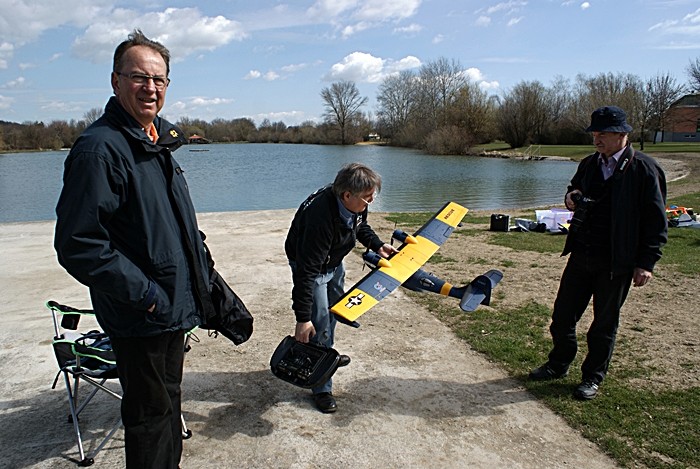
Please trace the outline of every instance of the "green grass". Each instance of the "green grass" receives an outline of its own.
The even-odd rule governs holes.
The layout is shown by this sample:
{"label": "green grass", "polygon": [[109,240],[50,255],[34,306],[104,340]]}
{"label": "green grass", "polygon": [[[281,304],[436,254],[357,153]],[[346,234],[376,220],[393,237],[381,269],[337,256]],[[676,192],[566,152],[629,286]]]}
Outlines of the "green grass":
{"label": "green grass", "polygon": [[[592,144],[589,145],[536,145],[517,148],[509,151],[521,153],[531,152],[535,151],[537,156],[558,156],[579,160],[595,151],[595,149]],[[646,141],[644,147],[644,152],[652,155],[655,153],[700,153],[700,143],[660,143],[654,144]],[[639,142],[633,142],[634,148],[640,149]],[[494,149],[507,151],[501,148]]]}
{"label": "green grass", "polygon": [[[527,372],[543,362],[552,344],[547,329],[551,315],[550,307],[533,302],[511,309],[499,308],[496,300],[492,309],[480,309],[467,315],[454,307],[454,302],[440,296],[409,293],[411,297],[427,307],[473,348],[497,363],[547,406],[565,419],[571,427],[596,444],[623,467],[676,468],[699,467],[700,452],[700,388],[651,390],[638,385],[657,371],[644,364],[642,357],[636,357],[625,337],[618,337],[615,354],[625,358],[625,367],[616,368],[613,360],[614,373],[608,375],[605,382],[605,391],[593,401],[582,403],[571,398],[571,390],[578,383],[582,352],[571,366],[572,372],[567,378],[553,382],[531,382],[526,379]],[[676,272],[690,276],[700,275],[700,229],[669,228],[669,243],[664,248],[660,264],[668,268],[672,275]],[[561,253],[566,237],[542,233],[512,233],[488,232],[488,242],[518,251],[531,251],[541,253]],[[489,225],[489,217],[472,217],[466,215],[463,226],[454,231],[456,235],[469,237],[484,233],[483,225]],[[388,219],[412,228],[419,226],[429,219],[431,214],[392,214]],[[700,193],[693,193],[669,200],[669,204],[695,208],[700,212]],[[479,257],[467,259],[470,264],[480,264],[486,261]],[[585,348],[585,331],[579,331],[579,342]],[[536,276],[537,263],[528,265]],[[515,256],[510,266],[520,267]],[[493,297],[498,301],[499,293],[497,289]],[[438,258],[437,262],[448,261]]]}
{"label": "green grass", "polygon": [[[545,333],[551,313],[549,307],[536,303],[529,303],[511,310],[478,310],[468,315],[461,315],[463,320],[452,320],[458,313],[448,302],[431,302],[431,307],[463,339],[473,348],[497,362],[539,399],[565,419],[569,424],[598,445],[624,467],[637,467],[641,464],[647,467],[693,467],[700,459],[700,388],[654,392],[640,388],[630,383],[632,379],[647,376],[650,370],[640,366],[614,372],[605,380],[605,392],[593,401],[582,403],[571,398],[571,389],[579,382],[576,373],[556,382],[533,382],[526,380],[526,372],[542,363],[552,343]],[[580,368],[580,360],[572,364],[572,371]],[[585,344],[585,336],[579,335],[579,341]]]}

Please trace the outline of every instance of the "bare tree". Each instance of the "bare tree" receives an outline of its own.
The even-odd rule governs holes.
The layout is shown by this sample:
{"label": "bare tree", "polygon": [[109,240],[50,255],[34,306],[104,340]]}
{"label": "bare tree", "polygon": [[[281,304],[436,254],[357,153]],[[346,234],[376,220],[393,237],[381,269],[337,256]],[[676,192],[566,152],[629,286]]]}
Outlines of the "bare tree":
{"label": "bare tree", "polygon": [[550,93],[547,88],[538,81],[532,82],[521,82],[505,95],[498,113],[498,127],[505,141],[513,148],[521,147],[527,143],[538,143],[550,120],[549,110],[550,106]]}
{"label": "bare tree", "polygon": [[627,112],[631,126],[638,130],[641,126],[637,119],[641,112],[639,107],[643,101],[640,95],[643,89],[643,84],[640,78],[632,74],[616,73],[602,73],[591,78],[581,74],[577,76],[574,91],[574,98],[571,105],[571,113],[572,123],[576,128],[584,129],[589,125],[591,112],[599,107],[611,105],[620,107]]}
{"label": "bare tree", "polygon": [[487,141],[492,134],[492,129],[494,117],[493,113],[494,109],[493,105],[486,92],[482,91],[476,83],[468,81],[460,90],[454,101],[448,106],[446,112],[447,122],[462,131],[465,142],[464,143],[469,146]]}
{"label": "bare tree", "polygon": [[682,97],[686,90],[685,86],[677,83],[675,79],[668,72],[658,74],[647,81],[645,87],[645,100],[647,101],[648,115],[647,121],[642,123],[643,126],[646,122],[649,125],[650,129],[656,131],[653,142],[656,143],[656,133],[661,131],[662,141],[666,125],[666,115],[668,110],[672,104]]}
{"label": "bare tree", "polygon": [[100,117],[102,116],[103,112],[104,112],[102,108],[99,108],[95,107],[97,108],[92,108],[86,112],[83,116],[83,118],[86,124],[86,127],[90,125],[94,122]]}
{"label": "bare tree", "polygon": [[379,87],[377,96],[378,106],[378,119],[383,130],[383,133],[388,133],[396,143],[401,144],[403,139],[399,135],[403,130],[407,128],[409,121],[416,105],[417,79],[415,74],[407,69],[397,74],[390,75],[383,80]]}
{"label": "bare tree", "polygon": [[696,61],[691,61],[686,69],[689,79],[689,87],[692,91],[696,93],[700,93],[700,56],[694,60]]}
{"label": "bare tree", "polygon": [[347,140],[348,129],[359,112],[361,107],[367,103],[368,98],[361,96],[354,82],[348,81],[342,81],[331,84],[330,88],[325,88],[320,92],[326,109],[324,116],[326,122],[337,127],[340,133],[340,141],[342,145],[349,143]]}
{"label": "bare tree", "polygon": [[441,57],[435,61],[424,64],[419,70],[418,91],[418,105],[424,122],[433,127],[428,130],[433,130],[445,124],[447,106],[453,102],[459,95],[461,89],[467,84],[468,80],[463,67],[456,61]]}

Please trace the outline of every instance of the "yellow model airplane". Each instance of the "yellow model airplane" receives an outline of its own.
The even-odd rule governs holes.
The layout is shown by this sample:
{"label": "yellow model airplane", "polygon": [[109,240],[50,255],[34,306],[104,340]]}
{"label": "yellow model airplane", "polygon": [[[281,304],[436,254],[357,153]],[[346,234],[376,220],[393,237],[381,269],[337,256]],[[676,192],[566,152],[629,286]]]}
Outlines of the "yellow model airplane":
{"label": "yellow model airplane", "polygon": [[381,258],[378,254],[368,251],[363,257],[374,269],[348,291],[331,309],[339,321],[356,327],[360,325],[354,321],[401,285],[413,291],[428,291],[461,299],[460,306],[464,311],[473,311],[480,304],[489,304],[491,291],[502,278],[502,273],[496,270],[491,270],[462,287],[456,287],[420,269],[448,238],[469,210],[454,202],[448,202],[431,219],[412,236],[397,230],[391,238],[403,243],[397,252],[388,259]]}

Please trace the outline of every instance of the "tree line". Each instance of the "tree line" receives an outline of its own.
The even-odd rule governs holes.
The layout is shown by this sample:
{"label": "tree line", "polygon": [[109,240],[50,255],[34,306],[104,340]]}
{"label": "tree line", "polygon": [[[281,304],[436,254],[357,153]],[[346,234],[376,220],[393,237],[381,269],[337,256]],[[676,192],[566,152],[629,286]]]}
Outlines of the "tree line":
{"label": "tree line", "polygon": [[[654,142],[657,134],[667,130],[667,111],[674,102],[688,93],[700,93],[700,57],[690,62],[686,70],[689,81],[684,85],[668,73],[659,73],[647,79],[621,72],[590,75],[579,74],[572,81],[559,76],[547,85],[539,81],[521,81],[501,95],[491,95],[472,80],[459,62],[442,57],[423,65],[417,70],[405,71],[386,77],[378,87],[376,116],[362,110],[368,104],[353,81],[338,81],[320,91],[324,109],[320,122],[309,121],[293,126],[265,119],[258,125],[250,118],[202,120],[183,117],[175,123],[189,136],[196,134],[214,142],[253,142],[327,144],[354,144],[376,134],[385,142],[391,145],[421,149],[432,154],[470,154],[474,146],[498,140],[516,148],[531,144],[573,144],[588,143],[590,138],[585,132],[591,111],[600,106],[612,104],[622,107],[628,114],[628,121],[634,127],[633,140]],[[0,151],[16,151],[69,148],[82,131],[102,114],[102,109],[94,108],[86,112],[82,120],[16,123],[0,121]]]}

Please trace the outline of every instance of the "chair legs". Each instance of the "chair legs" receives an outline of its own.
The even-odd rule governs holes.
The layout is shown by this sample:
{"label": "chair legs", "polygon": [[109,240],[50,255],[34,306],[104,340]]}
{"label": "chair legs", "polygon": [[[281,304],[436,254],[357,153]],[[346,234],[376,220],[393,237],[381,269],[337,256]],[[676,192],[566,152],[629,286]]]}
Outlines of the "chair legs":
{"label": "chair legs", "polygon": [[[67,390],[70,413],[69,420],[72,422],[76,436],[80,459],[77,464],[82,467],[91,466],[94,462],[94,458],[114,435],[122,425],[121,417],[114,425],[106,436],[101,441],[96,448],[88,454],[85,453],[79,422],[79,415],[85,408],[99,390],[104,391],[111,396],[119,400],[122,399],[121,395],[103,385],[108,380],[104,379],[99,381],[83,375],[72,375],[68,371],[63,371]],[[92,385],[94,389],[81,401],[79,401],[78,394],[81,379]],[[182,438],[187,439],[191,438],[193,433],[187,426],[184,416],[181,413],[182,431]],[[73,384],[71,384],[71,376],[73,376]]]}
{"label": "chair legs", "polygon": [[[80,458],[78,465],[84,467],[91,466],[94,462],[94,458],[121,426],[121,419],[119,419],[104,438],[93,451],[86,455],[82,440],[82,436],[79,423],[79,416],[98,391],[102,390],[113,397],[121,400],[121,396],[110,389],[104,386],[105,380],[97,381],[87,376],[73,375],[73,383],[71,386],[71,374],[67,371],[63,371],[68,397],[68,401],[70,412],[69,418],[72,422],[76,436]],[[78,392],[81,379],[91,384],[93,388],[89,395],[79,402]]]}

